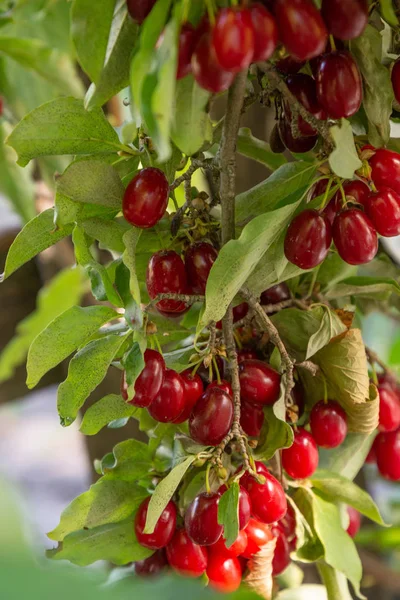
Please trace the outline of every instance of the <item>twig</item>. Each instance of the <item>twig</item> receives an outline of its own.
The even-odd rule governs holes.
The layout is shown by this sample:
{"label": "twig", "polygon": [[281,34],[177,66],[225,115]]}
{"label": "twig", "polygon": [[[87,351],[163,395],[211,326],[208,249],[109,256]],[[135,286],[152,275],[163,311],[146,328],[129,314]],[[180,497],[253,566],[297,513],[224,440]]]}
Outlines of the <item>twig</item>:
{"label": "twig", "polygon": [[191,178],[196,171],[201,168],[207,170],[212,170],[216,168],[213,159],[208,159],[198,158],[196,159],[192,158],[190,167],[182,175],[173,181],[169,187],[171,191],[178,187],[184,182],[191,179]]}
{"label": "twig", "polygon": [[[365,345],[365,349],[367,357],[367,358],[371,365],[376,364],[386,373],[390,374],[390,370],[387,366],[378,356],[374,351],[366,346]],[[393,379],[395,379],[395,377],[393,374]]]}
{"label": "twig", "polygon": [[309,371],[313,377],[318,375],[320,371],[320,367],[316,364],[311,361],[304,361],[300,363],[296,363],[296,367],[303,368]]}
{"label": "twig", "polygon": [[183,302],[190,305],[199,302],[203,302],[205,297],[202,295],[188,295],[184,294],[164,293],[159,294],[147,304],[144,310],[146,312],[155,304],[162,300],[174,300]]}

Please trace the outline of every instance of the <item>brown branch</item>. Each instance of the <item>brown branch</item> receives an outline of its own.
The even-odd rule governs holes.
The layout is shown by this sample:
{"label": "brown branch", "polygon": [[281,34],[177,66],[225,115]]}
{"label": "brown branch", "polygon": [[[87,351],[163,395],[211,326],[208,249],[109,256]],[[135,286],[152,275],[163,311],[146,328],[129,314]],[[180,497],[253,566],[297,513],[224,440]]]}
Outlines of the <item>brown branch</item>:
{"label": "brown branch", "polygon": [[172,191],[178,187],[183,183],[188,180],[190,180],[194,173],[199,169],[212,170],[216,168],[214,164],[214,160],[212,159],[197,158],[197,159],[192,158],[191,164],[187,170],[179,177],[173,181],[169,187],[171,191]]}
{"label": "brown branch", "polygon": [[318,375],[320,371],[320,367],[311,361],[304,361],[300,363],[296,363],[296,367],[303,368],[309,371],[313,377]]}

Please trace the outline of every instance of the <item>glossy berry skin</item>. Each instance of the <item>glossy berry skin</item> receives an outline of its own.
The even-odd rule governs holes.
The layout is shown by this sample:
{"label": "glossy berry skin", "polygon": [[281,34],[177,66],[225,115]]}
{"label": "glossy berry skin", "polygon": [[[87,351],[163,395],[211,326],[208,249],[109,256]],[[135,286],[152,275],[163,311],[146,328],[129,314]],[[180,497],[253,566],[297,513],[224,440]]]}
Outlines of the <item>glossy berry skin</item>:
{"label": "glossy berry skin", "polygon": [[227,71],[236,72],[247,68],[252,61],[254,53],[254,34],[250,12],[245,8],[231,8],[223,8],[217,13],[214,27],[212,33],[212,42],[218,62],[223,69]]}
{"label": "glossy berry skin", "polygon": [[386,478],[393,481],[400,481],[400,431],[398,428],[396,431],[384,433],[380,433],[375,440],[374,444],[378,469],[381,475]]}
{"label": "glossy berry skin", "polygon": [[373,181],[377,188],[386,187],[393,189],[396,193],[400,194],[400,154],[386,149],[382,148],[376,150],[375,154],[370,158],[369,163],[372,170],[371,175]]}
{"label": "glossy berry skin", "polygon": [[[183,262],[179,255],[173,251],[166,251],[162,250],[153,255],[150,260],[147,268],[146,279],[147,288],[150,298],[153,299],[158,295],[162,293],[167,293],[186,294],[188,288],[185,267]],[[161,300],[156,305],[157,309],[166,313],[171,313],[178,314],[184,312],[187,308],[184,303],[176,300]]]}
{"label": "glossy berry skin", "polygon": [[[269,476],[269,472],[268,469],[266,465],[260,461],[255,461],[255,465],[257,474],[265,476]],[[241,480],[241,485],[247,489],[247,488],[254,480],[253,476],[247,471],[242,475]],[[239,472],[239,468],[238,471],[236,472]]]}
{"label": "glossy berry skin", "polygon": [[318,136],[308,136],[294,137],[292,132],[291,125],[288,119],[284,118],[279,118],[278,125],[279,135],[284,145],[290,152],[297,153],[304,153],[312,150],[315,146],[318,140]]}
{"label": "glossy berry skin", "polygon": [[169,193],[169,185],[164,173],[159,169],[152,167],[147,167],[139,172],[128,185],[125,191],[122,203],[122,209],[124,217],[129,223],[139,228],[144,229],[150,228],[157,224],[163,216],[167,208]]}
{"label": "glossy berry skin", "polygon": [[365,209],[375,228],[379,234],[385,237],[393,237],[400,234],[400,196],[393,190],[389,188],[385,188],[381,187],[376,193],[371,193],[368,197],[365,204]]}
{"label": "glossy berry skin", "polygon": [[[346,198],[364,206],[366,203],[367,199],[370,194],[370,190],[367,184],[360,180],[347,181],[343,186],[343,188]],[[339,199],[340,194],[340,202],[338,202],[338,206],[341,206],[341,195],[339,190],[336,195]]]}
{"label": "glossy berry skin", "polygon": [[376,255],[378,248],[378,241],[376,231],[371,221],[367,215],[358,209],[353,208],[343,211],[336,216],[333,225],[333,240],[340,256],[347,263],[353,265],[360,265],[371,261]]}
{"label": "glossy berry skin", "polygon": [[258,405],[244,401],[241,401],[241,410],[240,423],[243,430],[248,436],[258,438],[261,432],[262,427],[264,422],[264,414],[263,410],[262,405]]}
{"label": "glossy berry skin", "polygon": [[279,31],[280,39],[292,57],[299,61],[305,61],[321,54],[324,50],[326,45],[328,34],[326,27],[319,12],[311,0],[276,0],[274,7],[274,12],[277,22]]}
{"label": "glossy berry skin", "polygon": [[146,578],[151,577],[155,577],[161,574],[168,565],[168,562],[164,550],[157,550],[154,554],[147,558],[143,560],[135,562],[135,574],[142,577]]}
{"label": "glossy berry skin", "polygon": [[258,360],[245,360],[239,364],[239,372],[241,392],[241,398],[248,402],[263,405],[273,405],[279,397],[281,376],[278,372],[273,369],[265,362]]}
{"label": "glossy berry skin", "polygon": [[130,15],[138,24],[142,23],[148,15],[152,9],[156,1],[157,0],[127,0],[127,8]]}
{"label": "glossy berry skin", "polygon": [[186,577],[199,577],[204,573],[207,567],[208,559],[207,550],[203,547],[196,544],[191,540],[184,528],[176,530],[173,538],[166,548],[166,552],[169,563],[173,570]]}
{"label": "glossy berry skin", "polygon": [[[249,521],[251,515],[252,509],[251,501],[249,494],[246,489],[242,486],[240,486],[239,495],[238,511],[239,527],[240,530],[245,529]],[[222,485],[218,491],[222,496],[228,489],[226,485]]]}
{"label": "glossy berry skin", "polygon": [[337,402],[329,400],[326,404],[323,400],[314,405],[310,415],[310,419],[311,433],[317,445],[324,448],[334,448],[340,445],[344,440],[347,434],[347,417],[345,411]]}
{"label": "glossy berry skin", "polygon": [[151,534],[147,534],[143,533],[145,527],[148,505],[150,501],[150,496],[141,503],[135,518],[135,531],[138,542],[143,546],[155,550],[163,548],[169,544],[174,534],[176,526],[177,508],[173,501],[170,501],[165,508],[157,522],[154,532]]}
{"label": "glossy berry skin", "polygon": [[278,30],[275,20],[269,11],[260,3],[255,3],[251,5],[249,9],[254,36],[254,51],[252,59],[253,62],[266,61],[271,57],[277,45],[278,39]]}
{"label": "glossy berry skin", "polygon": [[148,408],[149,414],[157,421],[165,423],[170,422],[174,422],[182,413],[185,407],[184,389],[184,385],[180,376],[176,371],[167,368],[164,372],[164,378],[160,390]]}
{"label": "glossy berry skin", "polygon": [[280,575],[288,566],[290,562],[290,550],[289,543],[282,529],[279,525],[272,527],[272,532],[276,538],[276,543],[272,565],[273,569],[273,577]]}
{"label": "glossy berry skin", "polygon": [[322,263],[328,254],[332,239],[332,233],[330,223],[324,214],[315,210],[307,209],[302,212],[293,219],[287,231],[284,243],[284,250],[286,258],[292,263],[303,269],[311,269]]}
{"label": "glossy berry skin", "polygon": [[[286,83],[289,89],[301,104],[305,107],[307,111],[319,120],[325,120],[327,117],[325,112],[320,105],[317,98],[316,83],[314,79],[310,76],[302,73],[290,76],[287,80]],[[298,128],[300,133],[305,136],[315,136],[318,132],[300,116],[298,118]],[[290,108],[290,103],[286,102],[285,105],[285,110],[288,120],[291,121],[292,115]]]}
{"label": "glossy berry skin", "polygon": [[188,247],[185,254],[185,265],[189,284],[191,289],[194,294],[204,294],[206,289],[206,285],[210,270],[218,255],[217,250],[210,244],[206,242],[199,242]]}
{"label": "glossy berry skin", "polygon": [[217,446],[223,439],[230,429],[233,421],[233,404],[232,397],[218,387],[207,389],[195,405],[189,419],[189,429],[190,435],[194,441],[204,445]]}
{"label": "glossy berry skin", "polygon": [[128,400],[127,385],[124,371],[121,383],[121,394],[124,400],[135,406],[142,407],[148,407],[159,392],[163,381],[165,368],[165,362],[161,354],[155,350],[147,349],[144,354],[144,368],[135,382],[135,394],[132,400]]}
{"label": "glossy berry skin", "polygon": [[360,36],[366,27],[368,22],[368,0],[322,0],[321,13],[329,32],[336,38],[342,40],[350,40]]}
{"label": "glossy berry skin", "polygon": [[237,558],[228,552],[220,552],[216,550],[210,554],[206,573],[209,580],[209,586],[220,592],[229,593],[236,591],[240,585],[242,577],[242,571],[240,563]]}
{"label": "glossy berry skin", "polygon": [[224,528],[218,524],[218,505],[221,495],[218,491],[210,494],[206,493],[198,494],[187,509],[185,515],[185,525],[186,531],[190,539],[196,544],[203,546],[210,546],[216,543],[220,538]]}
{"label": "glossy berry skin", "polygon": [[192,69],[191,64],[191,59],[198,39],[196,30],[194,28],[189,22],[182,25],[179,37],[178,56],[177,74],[176,77],[178,80],[183,78],[190,74]]}
{"label": "glossy berry skin", "polygon": [[174,421],[175,424],[180,424],[188,419],[192,411],[194,406],[204,392],[204,386],[201,378],[197,373],[192,376],[192,369],[188,369],[179,374],[183,385],[184,397],[184,408],[182,413]]}
{"label": "glossy berry skin", "polygon": [[400,60],[398,59],[394,62],[391,73],[391,77],[392,85],[396,101],[400,104]]}
{"label": "glossy berry skin", "polygon": [[271,530],[270,526],[253,518],[251,518],[246,528],[247,541],[247,546],[245,550],[242,554],[244,557],[249,559],[260,551],[262,547],[271,541],[274,537]]}
{"label": "glossy berry skin", "polygon": [[346,51],[337,51],[324,55],[319,62],[316,76],[318,101],[330,117],[336,119],[349,117],[355,114],[359,109],[361,105],[363,95],[361,74],[355,61],[350,53]]}
{"label": "glossy berry skin", "polygon": [[246,550],[248,542],[247,534],[244,530],[240,530],[236,541],[228,548],[225,540],[222,536],[219,541],[212,547],[212,551],[217,550],[218,552],[222,552],[230,554],[234,556],[239,556]]}
{"label": "glossy berry skin", "polygon": [[291,298],[290,291],[286,283],[281,283],[270,288],[264,291],[261,295],[260,301],[262,305],[275,304],[287,300]]}
{"label": "glossy berry skin", "polygon": [[280,520],[286,514],[287,508],[287,500],[282,486],[275,477],[268,472],[262,474],[265,479],[265,483],[259,483],[252,477],[246,480],[243,484],[248,492],[250,497],[252,509],[252,513],[255,518],[265,523],[270,524]]}
{"label": "glossy berry skin", "polygon": [[354,538],[358,532],[360,528],[361,524],[361,516],[359,512],[352,506],[347,506],[347,510],[349,518],[349,524],[347,529],[347,533],[348,533],[350,537]]}
{"label": "glossy berry skin", "polygon": [[214,47],[212,43],[211,34],[207,31],[200,39],[197,44],[194,52],[192,56],[192,72],[197,82],[202,88],[214,93],[219,93],[227,90],[234,81],[235,73],[224,70],[218,63]]}
{"label": "glossy berry skin", "polygon": [[378,388],[380,401],[379,408],[379,431],[386,432],[394,431],[400,427],[400,402],[395,392],[386,385],[380,385]]}
{"label": "glossy berry skin", "polygon": [[283,467],[289,475],[295,479],[304,479],[312,476],[317,468],[319,459],[317,446],[313,437],[304,428],[298,428],[294,435],[294,441],[292,447],[282,450],[282,461]]}
{"label": "glossy berry skin", "polygon": [[207,389],[218,388],[222,390],[232,397],[233,393],[231,385],[228,381],[222,379],[219,383],[216,379],[209,384]]}
{"label": "glossy berry skin", "polygon": [[282,73],[286,75],[292,75],[298,73],[305,63],[305,61],[299,61],[295,60],[292,56],[288,56],[276,62],[276,68]]}

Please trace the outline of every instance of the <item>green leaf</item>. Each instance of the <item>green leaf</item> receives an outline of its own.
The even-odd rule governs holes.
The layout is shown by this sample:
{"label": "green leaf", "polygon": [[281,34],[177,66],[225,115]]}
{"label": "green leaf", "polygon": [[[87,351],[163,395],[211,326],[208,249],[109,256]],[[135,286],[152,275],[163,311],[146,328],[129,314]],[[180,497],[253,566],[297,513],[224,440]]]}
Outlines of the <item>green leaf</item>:
{"label": "green leaf", "polygon": [[346,331],[346,327],[335,313],[326,307],[322,318],[320,328],[310,338],[307,345],[306,360],[310,358],[322,348],[324,347],[335,337]]}
{"label": "green leaf", "polygon": [[352,179],[356,170],[361,168],[362,164],[357,154],[352,130],[350,122],[342,118],[340,125],[335,125],[329,128],[336,147],[331,153],[329,157],[329,164],[333,172],[340,177],[347,179]]}
{"label": "green leaf", "polygon": [[381,63],[382,57],[382,37],[380,31],[368,24],[362,35],[350,42],[351,51],[357,62],[363,77],[364,89],[363,106],[368,119],[369,128],[368,135],[369,142],[375,146],[380,147],[388,143],[390,136],[390,118],[394,96],[389,69]]}
{"label": "green leaf", "polygon": [[369,435],[353,433],[349,433],[344,441],[339,447],[332,450],[326,450],[320,449],[320,457],[319,466],[331,472],[335,472],[345,477],[350,480],[354,479],[364,464],[369,451],[372,445],[375,433]]}
{"label": "green leaf", "polygon": [[260,436],[259,443],[255,451],[256,457],[265,461],[271,459],[279,448],[288,448],[292,445],[294,436],[293,429],[286,421],[286,410],[284,393],[285,389],[283,384],[281,384],[281,390],[279,399],[271,406],[265,407],[265,417],[264,422]]}
{"label": "green leaf", "polygon": [[251,129],[243,126],[239,131],[237,142],[237,151],[242,155],[264,165],[270,170],[274,171],[288,162],[283,154],[277,154],[272,151],[268,143],[253,136]]}
{"label": "green leaf", "polygon": [[226,541],[226,547],[230,548],[237,538],[239,533],[239,495],[240,487],[238,483],[234,482],[230,486],[224,493],[220,499],[218,505],[218,523],[223,526],[224,531],[223,535]]}
{"label": "green leaf", "polygon": [[127,336],[109,335],[108,336],[94,340],[78,351],[69,364],[68,375],[66,380],[59,386],[57,402],[59,414],[63,425],[70,425],[75,419],[79,410],[92,391],[99,385],[106,375],[109,367],[119,349],[125,340]]}
{"label": "green leaf", "polygon": [[130,288],[132,296],[138,305],[140,305],[141,297],[139,284],[136,267],[136,249],[142,233],[142,230],[133,227],[123,235],[123,242],[126,249],[122,257],[124,263],[128,268],[130,272]]}
{"label": "green leaf", "polygon": [[110,220],[108,221],[98,217],[93,217],[93,218],[82,221],[82,226],[87,235],[99,241],[99,248],[107,250],[112,250],[122,254],[125,250],[125,246],[123,242],[123,236],[131,227],[123,221]]}
{"label": "green leaf", "polygon": [[116,133],[105,117],[101,109],[95,109],[90,112],[85,111],[82,101],[69,97],[61,97],[44,104],[35,109],[22,119],[7,139],[7,143],[13,147],[19,156],[18,164],[25,167],[31,159],[42,156],[70,154],[91,154],[114,153],[119,149],[123,148],[120,144]]}
{"label": "green leaf", "polygon": [[189,157],[199,151],[205,142],[212,140],[212,127],[211,120],[206,109],[210,97],[210,93],[200,87],[191,75],[178,81],[177,84],[175,105],[173,110],[175,117],[172,125],[171,136],[172,140],[181,151]]}
{"label": "green leaf", "polygon": [[6,261],[5,268],[0,280],[4,280],[22,266],[44,250],[55,244],[62,239],[71,234],[72,230],[72,226],[67,226],[61,229],[55,229],[54,224],[54,209],[47,209],[41,213],[24,226],[13,242],[9,250]]}
{"label": "green leaf", "polygon": [[187,457],[184,461],[174,467],[166,477],[159,482],[151,498],[148,508],[144,533],[153,533],[158,520],[168,503],[172,497],[188,469],[196,459],[196,455],[192,455]]}
{"label": "green leaf", "polygon": [[122,419],[132,416],[137,408],[124,401],[120,395],[114,394],[109,394],[89,407],[84,414],[80,428],[80,431],[85,435],[95,435],[104,427],[115,420]]}
{"label": "green leaf", "polygon": [[[329,290],[338,283],[357,273],[357,266],[350,265],[341,259],[341,257],[335,252],[330,252],[320,267],[318,273],[318,283],[320,283],[324,290]],[[324,295],[330,292],[325,291]]]}
{"label": "green leaf", "polygon": [[153,456],[149,446],[135,439],[128,439],[116,445],[113,450],[113,463],[103,470],[106,479],[112,479],[128,481],[137,481],[147,476],[153,467]]}
{"label": "green leaf", "polygon": [[381,14],[383,18],[387,23],[393,27],[398,27],[399,23],[397,16],[394,9],[392,0],[380,0]]}
{"label": "green leaf", "polygon": [[278,204],[286,198],[304,188],[311,182],[316,172],[317,165],[302,161],[296,161],[284,165],[279,168],[269,177],[264,181],[236,197],[236,219],[237,223],[247,222],[250,218],[274,209]]}
{"label": "green leaf", "polygon": [[93,306],[82,308],[77,306],[73,306],[53,320],[34,340],[29,350],[27,364],[27,388],[33,388],[46,373],[65,359],[80,346],[86,342],[99,328],[107,322],[115,319],[118,315],[113,309],[103,306]]}
{"label": "green leaf", "polygon": [[386,300],[391,293],[400,294],[400,286],[397,281],[391,278],[359,276],[355,276],[346,278],[329,290],[325,295],[326,298],[333,299],[342,298],[346,296],[354,296],[363,297],[368,299],[372,297],[376,299]]}
{"label": "green leaf", "polygon": [[129,400],[133,399],[134,395],[134,386],[137,378],[140,374],[145,366],[143,354],[143,351],[139,343],[136,340],[131,347],[125,355],[124,355],[122,363],[125,370],[126,382],[128,387],[127,390],[128,398]]}
{"label": "green leaf", "polygon": [[359,545],[366,546],[381,553],[387,552],[391,550],[395,551],[399,548],[400,542],[400,527],[393,526],[386,529],[379,529],[374,526],[363,526],[357,535],[357,544]]}

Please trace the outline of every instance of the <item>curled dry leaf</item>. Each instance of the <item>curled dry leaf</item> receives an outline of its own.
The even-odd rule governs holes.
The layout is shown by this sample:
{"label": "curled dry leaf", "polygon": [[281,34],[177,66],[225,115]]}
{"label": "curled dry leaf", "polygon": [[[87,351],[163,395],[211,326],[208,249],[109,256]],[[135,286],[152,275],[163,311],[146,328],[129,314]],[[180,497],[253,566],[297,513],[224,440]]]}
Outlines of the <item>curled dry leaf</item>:
{"label": "curled dry leaf", "polygon": [[244,582],[253,590],[266,600],[270,600],[272,597],[273,587],[272,564],[276,543],[276,538],[274,538],[261,548],[261,550],[249,560],[248,565],[249,572]]}

